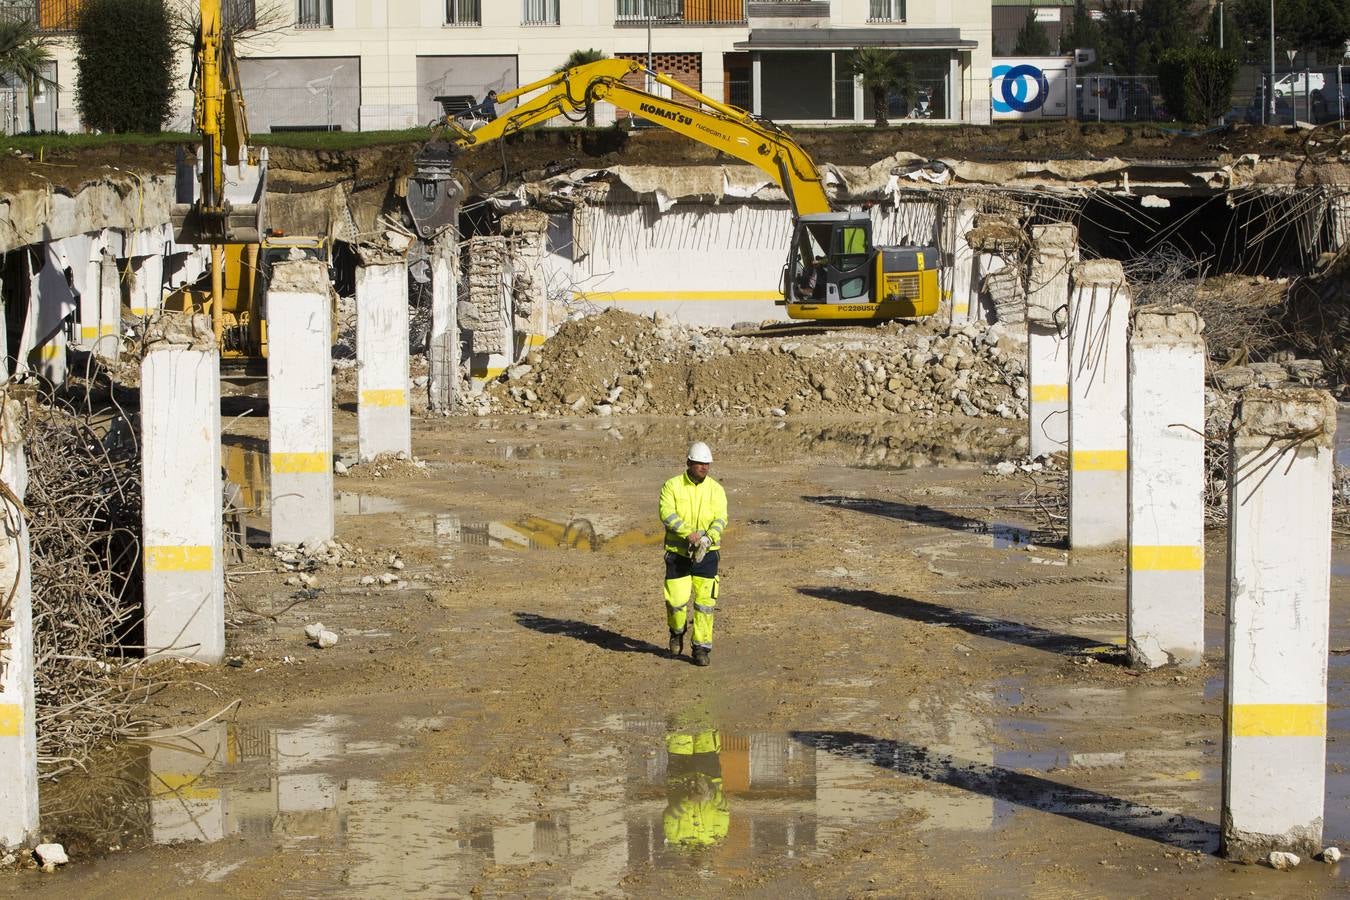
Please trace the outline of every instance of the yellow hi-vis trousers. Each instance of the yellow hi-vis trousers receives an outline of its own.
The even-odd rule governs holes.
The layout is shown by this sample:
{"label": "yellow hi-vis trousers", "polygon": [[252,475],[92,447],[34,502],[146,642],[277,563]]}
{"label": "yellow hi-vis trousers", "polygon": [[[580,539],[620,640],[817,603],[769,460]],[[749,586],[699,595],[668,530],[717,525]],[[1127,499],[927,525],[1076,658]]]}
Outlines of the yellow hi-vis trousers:
{"label": "yellow hi-vis trousers", "polygon": [[710,650],[712,645],[714,613],[718,594],[718,551],[711,551],[696,565],[691,559],[672,552],[666,552],[666,575],[664,583],[664,596],[669,630],[673,634],[683,634],[687,627],[689,616],[688,605],[693,601],[693,625],[692,646]]}

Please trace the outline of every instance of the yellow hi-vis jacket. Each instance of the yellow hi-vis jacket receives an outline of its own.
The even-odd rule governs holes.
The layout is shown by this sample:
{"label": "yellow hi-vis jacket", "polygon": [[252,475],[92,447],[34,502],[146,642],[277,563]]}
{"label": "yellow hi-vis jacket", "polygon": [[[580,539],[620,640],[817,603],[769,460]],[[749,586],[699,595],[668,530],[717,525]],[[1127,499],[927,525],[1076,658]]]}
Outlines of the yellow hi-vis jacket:
{"label": "yellow hi-vis jacket", "polygon": [[705,477],[701,484],[695,484],[685,472],[664,482],[660,492],[659,514],[665,529],[664,549],[686,557],[690,555],[687,537],[695,531],[706,532],[713,550],[720,548],[720,539],[727,524],[728,511],[725,491],[720,484],[711,477]]}

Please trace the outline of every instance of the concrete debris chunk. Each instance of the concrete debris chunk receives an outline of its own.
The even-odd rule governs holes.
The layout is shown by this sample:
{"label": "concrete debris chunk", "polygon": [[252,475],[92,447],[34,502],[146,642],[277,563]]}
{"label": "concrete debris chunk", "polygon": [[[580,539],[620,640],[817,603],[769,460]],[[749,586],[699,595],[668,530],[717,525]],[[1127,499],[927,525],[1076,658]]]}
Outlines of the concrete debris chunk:
{"label": "concrete debris chunk", "polygon": [[34,857],[45,870],[52,871],[57,866],[64,865],[69,862],[69,858],[62,844],[58,843],[44,843],[37,846],[33,852]]}
{"label": "concrete debris chunk", "polygon": [[1297,867],[1301,862],[1301,858],[1297,855],[1293,853],[1281,851],[1271,851],[1267,859],[1268,864],[1273,868],[1279,871],[1288,871]]}
{"label": "concrete debris chunk", "polygon": [[335,646],[338,641],[338,636],[334,632],[327,630],[323,630],[317,635],[316,642],[320,649],[327,649]]}
{"label": "concrete debris chunk", "polygon": [[317,641],[321,633],[325,630],[325,626],[321,623],[313,623],[305,625],[304,632],[307,638],[312,641]]}
{"label": "concrete debris chunk", "polygon": [[1329,864],[1334,864],[1339,862],[1343,855],[1341,850],[1338,847],[1332,846],[1323,849],[1319,856],[1322,861]]}

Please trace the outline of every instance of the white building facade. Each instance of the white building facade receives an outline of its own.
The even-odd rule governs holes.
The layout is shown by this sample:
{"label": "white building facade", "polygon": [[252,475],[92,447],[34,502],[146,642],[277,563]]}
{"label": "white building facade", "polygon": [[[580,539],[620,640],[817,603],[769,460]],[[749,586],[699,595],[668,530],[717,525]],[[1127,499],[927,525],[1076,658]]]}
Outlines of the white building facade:
{"label": "white building facade", "polygon": [[[984,123],[990,116],[991,12],[988,0],[701,0],[223,0],[276,25],[239,42],[240,67],[253,131],[401,129],[429,123],[442,111],[437,96],[481,96],[490,88],[501,92],[552,74],[573,51],[595,49],[607,55],[641,59],[708,95],[779,121],[817,124],[870,122],[871,100],[844,70],[848,54],[862,46],[897,49],[912,66],[917,89],[907,98],[890,100],[890,117]],[[55,126],[66,131],[81,130],[76,101],[73,40],[66,36],[55,47],[58,93]],[[61,36],[80,0],[32,0],[33,14],[49,34]],[[191,98],[185,88],[169,128],[191,131]],[[180,80],[186,86],[188,58],[180,60]],[[192,9],[195,0],[169,0]]]}

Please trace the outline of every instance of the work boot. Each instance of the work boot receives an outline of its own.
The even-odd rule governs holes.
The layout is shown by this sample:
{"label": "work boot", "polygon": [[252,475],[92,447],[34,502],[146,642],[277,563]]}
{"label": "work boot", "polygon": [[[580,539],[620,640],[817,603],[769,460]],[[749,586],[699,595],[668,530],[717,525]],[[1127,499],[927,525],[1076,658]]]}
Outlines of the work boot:
{"label": "work boot", "polygon": [[702,647],[695,646],[692,650],[692,660],[695,666],[710,666],[710,650]]}
{"label": "work boot", "polygon": [[676,657],[680,656],[683,650],[684,636],[685,632],[671,632],[669,642],[668,649],[671,656]]}

